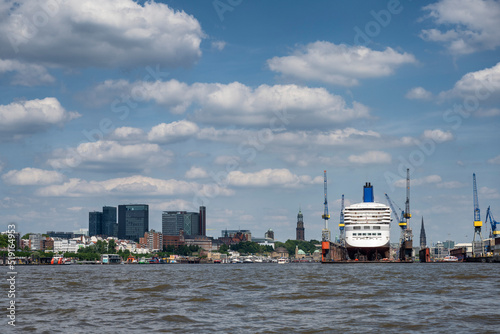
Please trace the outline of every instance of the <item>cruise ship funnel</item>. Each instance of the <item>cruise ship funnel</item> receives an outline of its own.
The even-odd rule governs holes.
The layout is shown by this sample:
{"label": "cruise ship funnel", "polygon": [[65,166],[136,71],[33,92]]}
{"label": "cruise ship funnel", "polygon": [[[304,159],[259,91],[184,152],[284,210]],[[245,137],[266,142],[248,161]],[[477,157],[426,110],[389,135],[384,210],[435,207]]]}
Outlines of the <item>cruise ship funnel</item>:
{"label": "cruise ship funnel", "polygon": [[373,189],[371,183],[367,182],[364,187],[363,198],[363,202],[374,202]]}

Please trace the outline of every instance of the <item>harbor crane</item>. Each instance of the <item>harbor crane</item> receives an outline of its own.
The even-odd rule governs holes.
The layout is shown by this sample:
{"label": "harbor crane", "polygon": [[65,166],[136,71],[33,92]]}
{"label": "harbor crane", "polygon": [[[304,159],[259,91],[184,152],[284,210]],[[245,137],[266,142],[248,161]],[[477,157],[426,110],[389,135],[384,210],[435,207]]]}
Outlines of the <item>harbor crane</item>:
{"label": "harbor crane", "polygon": [[411,216],[410,209],[410,173],[407,167],[406,190],[406,195],[405,210],[403,214],[404,222],[402,220],[399,225],[401,228],[401,232],[400,241],[401,245],[400,252],[400,261],[407,261],[411,260],[413,247],[412,243],[413,237],[412,230],[409,225],[410,220]]}
{"label": "harbor crane", "polygon": [[345,244],[345,232],[344,213],[344,194],[342,194],[341,206],[340,215],[339,225],[340,235],[340,242],[343,247]]}
{"label": "harbor crane", "polygon": [[[404,211],[395,204],[390,198],[386,192],[385,195],[389,205],[391,208],[393,213],[396,218],[397,222],[398,222],[399,226],[403,226],[404,223],[405,225],[405,222],[403,218],[404,216]],[[401,213],[401,219],[395,208],[396,206]]]}
{"label": "harbor crane", "polygon": [[500,230],[497,230],[497,224],[499,224],[499,222],[495,221],[491,212],[490,206],[488,206],[488,207],[485,220],[485,225],[489,220],[491,227],[491,233],[490,237],[497,238],[495,237],[500,237]]}
{"label": "harbor crane", "polygon": [[473,221],[474,229],[474,233],[472,245],[472,254],[474,257],[483,255],[483,239],[481,234],[482,222],[480,218],[480,211],[478,202],[478,198],[476,180],[476,176],[473,172],[473,194],[474,216],[474,223]]}
{"label": "harbor crane", "polygon": [[328,219],[330,219],[330,215],[328,211],[327,192],[327,173],[325,169],[324,171],[324,214],[322,215],[322,219],[323,219],[325,223],[324,228],[322,231],[322,241],[324,242],[329,241],[331,240],[331,236],[330,231],[328,228]]}

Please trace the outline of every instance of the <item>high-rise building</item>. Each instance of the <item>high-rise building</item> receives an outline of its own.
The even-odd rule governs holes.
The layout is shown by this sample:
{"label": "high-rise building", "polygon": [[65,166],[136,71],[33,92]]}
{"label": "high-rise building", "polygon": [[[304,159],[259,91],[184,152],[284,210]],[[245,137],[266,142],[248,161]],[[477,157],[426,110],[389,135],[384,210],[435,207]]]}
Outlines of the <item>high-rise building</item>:
{"label": "high-rise building", "polygon": [[420,235],[420,247],[421,249],[426,247],[427,246],[426,239],[426,234],[424,226],[424,221],[422,216],[421,228]]}
{"label": "high-rise building", "polygon": [[204,206],[200,206],[199,211],[199,228],[198,235],[205,236],[206,236],[206,207]]}
{"label": "high-rise building", "polygon": [[148,205],[142,204],[130,204],[126,205],[118,205],[118,238],[121,239],[131,240],[139,242],[139,238],[143,237],[145,232],[149,231],[149,209]]}
{"label": "high-rise building", "polygon": [[267,229],[269,230],[265,232],[264,237],[265,239],[269,239],[274,240],[274,231],[270,228],[271,229]]}
{"label": "high-rise building", "polygon": [[144,237],[140,237],[139,243],[142,247],[146,247],[147,248],[151,251],[159,251],[163,250],[163,237],[162,233],[152,230],[144,233]]}
{"label": "high-rise building", "polygon": [[117,237],[118,230],[117,217],[117,207],[105,206],[103,207],[102,216],[102,235]]}
{"label": "high-rise building", "polygon": [[179,235],[180,231],[183,230],[184,234],[188,236],[205,235],[206,233],[206,209],[203,205],[198,212],[174,211],[164,211],[162,214],[162,232],[164,235],[175,236]]}
{"label": "high-rise building", "polygon": [[296,238],[296,240],[305,240],[305,232],[303,218],[303,213],[302,215],[300,208],[297,217]]}
{"label": "high-rise building", "polygon": [[103,234],[102,223],[102,212],[99,212],[95,211],[93,212],[89,212],[89,236],[94,236],[101,235]]}

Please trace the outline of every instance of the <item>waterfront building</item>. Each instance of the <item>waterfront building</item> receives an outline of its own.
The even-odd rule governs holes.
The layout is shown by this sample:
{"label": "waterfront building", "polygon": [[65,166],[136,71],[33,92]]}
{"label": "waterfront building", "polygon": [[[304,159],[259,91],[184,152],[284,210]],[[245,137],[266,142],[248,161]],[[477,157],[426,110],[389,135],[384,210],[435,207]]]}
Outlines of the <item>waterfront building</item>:
{"label": "waterfront building", "polygon": [[202,205],[199,212],[173,211],[164,211],[162,214],[162,233],[165,235],[175,236],[179,235],[180,231],[184,231],[184,234],[188,236],[206,236],[206,208]]}
{"label": "waterfront building", "polygon": [[275,244],[274,240],[267,238],[252,238],[252,242],[258,243],[259,245],[264,246],[270,246],[274,249],[275,248]]}
{"label": "waterfront building", "polygon": [[306,257],[306,253],[302,250],[298,248],[298,245],[296,245],[295,252],[295,259],[304,259]]}
{"label": "waterfront building", "polygon": [[199,228],[198,235],[202,236],[206,236],[206,207],[204,206],[200,206],[199,209]]}
{"label": "waterfront building", "polygon": [[205,250],[206,251],[211,251],[212,249],[212,239],[205,236],[194,236],[189,238],[185,238],[184,241],[185,245],[190,246],[198,246]]}
{"label": "waterfront building", "polygon": [[56,238],[58,239],[53,240],[53,251],[57,253],[62,253],[71,252],[76,253],[78,250],[79,246],[76,240],[68,239],[62,239]]}
{"label": "waterfront building", "polygon": [[140,238],[139,243],[141,247],[143,247],[147,248],[151,251],[162,251],[163,249],[163,236],[161,232],[155,232],[155,230],[151,230],[150,232],[146,232],[144,233],[144,237]]}
{"label": "waterfront building", "polygon": [[274,231],[270,228],[267,232],[266,230],[264,237],[265,239],[274,240]]}
{"label": "waterfront building", "polygon": [[455,246],[455,241],[449,240],[445,240],[447,241],[443,242],[443,246],[444,248],[450,250],[448,249],[453,249]]}
{"label": "waterfront building", "polygon": [[76,230],[73,232],[76,238],[76,236],[81,236],[88,237],[89,235],[89,229],[83,228],[79,228],[81,229]]}
{"label": "waterfront building", "polygon": [[118,235],[117,212],[117,208],[115,207],[109,206],[105,206],[103,207],[102,216],[102,234],[106,236],[110,236],[117,237]]}
{"label": "waterfront building", "polygon": [[83,235],[79,235],[72,232],[65,232],[57,231],[59,232],[51,231],[47,231],[47,235],[52,238],[71,239],[73,238],[82,236]]}
{"label": "waterfront building", "polygon": [[149,206],[145,204],[130,204],[126,205],[118,205],[118,238],[121,239],[132,240],[138,242],[139,238],[143,237],[145,232],[149,231]]}
{"label": "waterfront building", "polygon": [[93,236],[102,235],[102,212],[99,212],[95,211],[93,212],[89,212],[89,236]]}
{"label": "waterfront building", "polygon": [[176,247],[184,245],[184,238],[182,235],[174,236],[167,235],[163,235],[163,247],[173,246]]}
{"label": "waterfront building", "polygon": [[228,237],[232,238],[236,237],[240,235],[243,235],[244,240],[241,241],[252,241],[251,236],[251,231],[249,230],[230,230],[224,229],[226,230],[221,230],[221,236],[224,237]]}
{"label": "waterfront building", "polygon": [[31,233],[29,236],[30,243],[30,247],[32,251],[40,250],[42,246],[41,243],[43,238],[41,233]]}
{"label": "waterfront building", "polygon": [[50,237],[45,237],[45,239],[42,239],[41,246],[41,251],[52,250],[54,249],[54,240]]}
{"label": "waterfront building", "polygon": [[296,240],[299,240],[304,241],[305,239],[305,232],[303,218],[303,213],[302,215],[300,208],[297,217],[296,238]]}
{"label": "waterfront building", "polygon": [[288,258],[289,256],[289,254],[286,248],[282,247],[277,247],[274,252],[271,253],[271,257],[274,258]]}

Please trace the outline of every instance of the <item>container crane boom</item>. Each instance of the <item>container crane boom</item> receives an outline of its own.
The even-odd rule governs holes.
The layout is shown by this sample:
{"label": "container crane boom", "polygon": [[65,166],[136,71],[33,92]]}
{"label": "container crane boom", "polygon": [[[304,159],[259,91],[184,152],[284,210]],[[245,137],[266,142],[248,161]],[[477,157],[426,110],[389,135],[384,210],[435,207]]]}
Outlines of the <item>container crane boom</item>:
{"label": "container crane boom", "polygon": [[500,230],[497,230],[497,224],[499,224],[499,222],[495,221],[492,215],[490,207],[490,205],[487,210],[485,221],[485,225],[488,221],[488,219],[489,219],[491,227],[491,233],[493,237],[495,237],[500,236]]}
{"label": "container crane boom", "polygon": [[[390,207],[391,207],[392,211],[398,222],[398,223],[402,224],[400,223],[404,222],[399,216],[396,209],[394,208],[397,206],[390,198],[386,192],[385,195]],[[402,211],[402,216],[404,216],[404,211],[403,211],[398,207],[399,210]]]}

